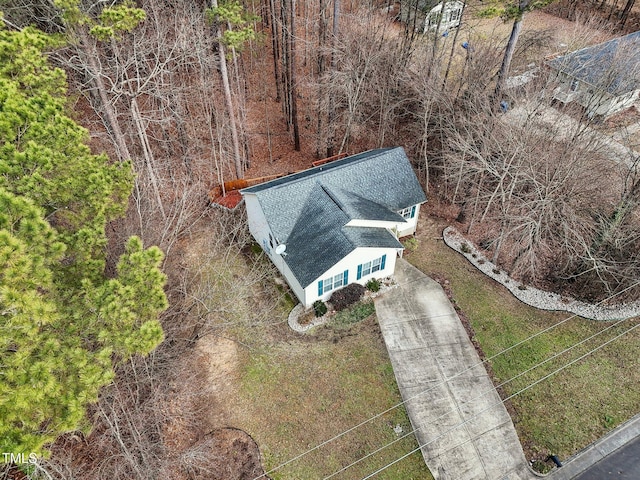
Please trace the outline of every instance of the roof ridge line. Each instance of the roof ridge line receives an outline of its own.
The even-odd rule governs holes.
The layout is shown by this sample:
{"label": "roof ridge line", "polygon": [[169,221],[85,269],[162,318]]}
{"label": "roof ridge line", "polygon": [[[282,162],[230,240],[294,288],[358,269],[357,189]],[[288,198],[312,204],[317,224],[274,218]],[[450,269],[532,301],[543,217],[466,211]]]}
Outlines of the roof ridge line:
{"label": "roof ridge line", "polygon": [[309,168],[296,172],[253,186],[241,189],[241,193],[252,193],[257,192],[268,186],[268,188],[277,188],[306,179],[310,179],[335,169],[356,164],[365,161],[369,161],[393,150],[400,149],[403,147],[397,146],[395,147],[385,147],[372,149],[342,158],[329,163]]}
{"label": "roof ridge line", "polygon": [[[334,192],[331,191],[329,187],[324,184],[324,183],[317,180],[316,181],[317,183],[324,192],[349,219],[351,219],[351,217],[346,211],[343,204],[339,201]],[[350,192],[345,192],[348,193]]]}

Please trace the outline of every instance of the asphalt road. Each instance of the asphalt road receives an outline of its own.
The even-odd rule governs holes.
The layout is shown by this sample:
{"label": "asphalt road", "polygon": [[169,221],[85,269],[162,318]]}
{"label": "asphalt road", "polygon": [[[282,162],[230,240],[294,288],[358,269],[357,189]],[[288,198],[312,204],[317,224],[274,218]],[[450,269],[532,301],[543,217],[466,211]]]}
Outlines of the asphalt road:
{"label": "asphalt road", "polygon": [[597,480],[620,479],[636,480],[640,479],[640,436],[630,443],[609,455],[591,467],[580,475],[574,478],[574,480]]}

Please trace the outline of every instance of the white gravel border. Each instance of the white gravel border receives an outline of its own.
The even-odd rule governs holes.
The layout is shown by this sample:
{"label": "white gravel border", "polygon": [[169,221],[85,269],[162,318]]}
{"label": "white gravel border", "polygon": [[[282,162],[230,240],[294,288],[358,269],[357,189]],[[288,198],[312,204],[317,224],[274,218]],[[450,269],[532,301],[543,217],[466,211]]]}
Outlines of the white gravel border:
{"label": "white gravel border", "polygon": [[299,333],[304,333],[312,328],[316,326],[321,325],[327,322],[329,318],[328,313],[321,317],[316,317],[309,323],[305,325],[301,325],[298,320],[301,315],[306,311],[304,307],[300,302],[290,311],[288,318],[288,324],[291,329]]}
{"label": "white gravel border", "polygon": [[[509,277],[506,273],[487,259],[479,252],[477,248],[453,227],[446,227],[443,232],[443,239],[446,245],[461,254],[480,271],[500,283],[506,288],[519,300],[533,307],[544,310],[566,311],[588,319],[609,321],[614,320],[622,320],[635,317],[640,315],[640,301],[614,306],[607,306],[596,304],[589,304],[551,292],[544,291],[530,286],[525,286]],[[467,246],[470,253],[462,252],[462,244]],[[495,274],[493,270],[499,270],[499,273]]]}

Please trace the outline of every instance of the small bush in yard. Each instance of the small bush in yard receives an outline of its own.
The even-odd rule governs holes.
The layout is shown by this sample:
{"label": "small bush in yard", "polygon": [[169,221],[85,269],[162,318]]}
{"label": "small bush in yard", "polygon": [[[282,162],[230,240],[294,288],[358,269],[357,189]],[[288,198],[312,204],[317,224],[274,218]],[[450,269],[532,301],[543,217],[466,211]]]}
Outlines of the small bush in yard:
{"label": "small bush in yard", "polygon": [[380,290],[380,286],[381,286],[380,282],[378,279],[372,278],[366,284],[366,289],[372,292],[377,292]]}
{"label": "small bush in yard", "polygon": [[321,317],[327,313],[327,308],[326,304],[322,301],[318,300],[314,302],[313,307],[314,312],[316,317]]}
{"label": "small bush in yard", "polygon": [[352,283],[332,294],[330,300],[336,311],[340,311],[357,302],[361,298],[365,291],[365,288],[361,285],[356,283]]}
{"label": "small bush in yard", "polygon": [[403,241],[403,246],[404,244],[405,249],[411,252],[415,251],[418,247],[418,242],[416,238],[412,236],[413,237],[409,237]]}
{"label": "small bush in yard", "polygon": [[375,307],[373,301],[368,301],[355,304],[348,308],[336,314],[333,320],[333,325],[339,328],[347,328],[354,324],[363,320],[375,313]]}

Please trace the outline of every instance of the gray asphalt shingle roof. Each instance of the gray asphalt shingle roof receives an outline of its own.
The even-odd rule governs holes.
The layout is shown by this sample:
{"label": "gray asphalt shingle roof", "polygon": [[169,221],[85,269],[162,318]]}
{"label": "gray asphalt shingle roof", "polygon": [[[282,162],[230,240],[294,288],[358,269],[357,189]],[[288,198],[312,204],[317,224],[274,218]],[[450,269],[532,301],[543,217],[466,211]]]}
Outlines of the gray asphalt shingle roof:
{"label": "gray asphalt shingle roof", "polygon": [[280,243],[287,244],[285,261],[302,286],[307,286],[357,247],[376,247],[403,248],[395,236],[384,228],[345,226],[349,221],[355,219],[401,222],[403,218],[396,212],[427,200],[402,147],[369,151],[242,190],[242,194],[255,194],[260,204],[272,233]]}
{"label": "gray asphalt shingle roof", "polygon": [[394,222],[400,222],[404,221],[402,216],[377,202],[372,201],[362,197],[358,194],[340,189],[327,190],[327,192],[346,214],[352,219],[375,220]]}
{"label": "gray asphalt shingle roof", "polygon": [[630,92],[640,88],[640,31],[638,31],[606,42],[569,53],[551,60],[548,64],[553,68],[584,82],[597,87],[617,96]]}

